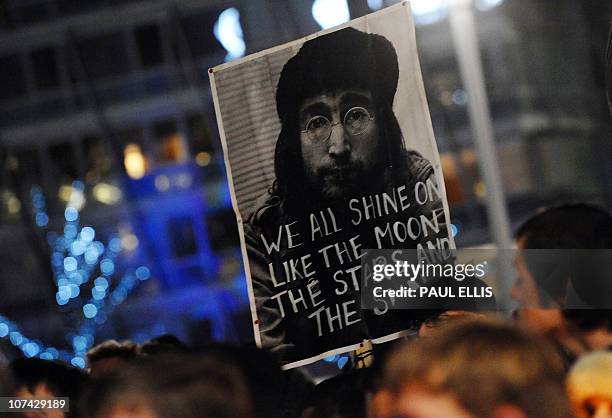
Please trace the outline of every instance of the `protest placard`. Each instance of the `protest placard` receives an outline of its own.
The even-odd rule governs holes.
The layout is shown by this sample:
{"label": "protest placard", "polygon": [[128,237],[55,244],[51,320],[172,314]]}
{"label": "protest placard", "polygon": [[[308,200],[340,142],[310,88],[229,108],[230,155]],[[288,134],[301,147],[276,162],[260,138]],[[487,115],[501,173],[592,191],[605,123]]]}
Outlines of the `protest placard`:
{"label": "protest placard", "polygon": [[441,169],[419,66],[414,27],[408,3],[401,3],[335,28],[211,69],[210,78],[233,202],[238,219],[256,342],[260,346],[278,353],[286,367],[299,366],[332,354],[354,349],[365,340],[379,342],[394,338],[409,328],[414,313],[383,308],[370,310],[362,309],[360,302],[361,260],[365,249],[415,248],[430,249],[454,248]]}

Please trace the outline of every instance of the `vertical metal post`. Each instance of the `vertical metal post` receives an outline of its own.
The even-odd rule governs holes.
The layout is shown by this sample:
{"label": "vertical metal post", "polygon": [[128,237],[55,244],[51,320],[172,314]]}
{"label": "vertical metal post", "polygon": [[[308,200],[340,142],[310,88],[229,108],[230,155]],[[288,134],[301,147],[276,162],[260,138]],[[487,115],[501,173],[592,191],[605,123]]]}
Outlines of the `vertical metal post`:
{"label": "vertical metal post", "polygon": [[[486,205],[490,231],[494,242],[500,251],[511,249],[513,244],[503,188],[495,146],[493,128],[485,85],[472,5],[472,0],[451,0],[450,23],[454,46],[460,69],[462,79],[468,98],[468,111],[477,150],[479,164],[487,192]],[[500,294],[498,300],[503,307],[507,307],[509,303],[508,297],[514,275],[512,266],[507,256],[500,259],[499,270],[500,277],[499,286]]]}

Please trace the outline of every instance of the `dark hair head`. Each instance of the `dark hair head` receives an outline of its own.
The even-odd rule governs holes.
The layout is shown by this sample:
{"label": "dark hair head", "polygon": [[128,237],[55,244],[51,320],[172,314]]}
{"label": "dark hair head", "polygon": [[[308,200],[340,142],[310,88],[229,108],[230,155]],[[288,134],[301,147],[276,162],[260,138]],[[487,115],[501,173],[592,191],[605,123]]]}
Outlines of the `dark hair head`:
{"label": "dark hair head", "polygon": [[520,226],[515,236],[522,241],[525,261],[539,288],[541,298],[559,304],[565,308],[579,307],[604,309],[612,306],[610,298],[611,286],[609,279],[610,253],[612,246],[612,215],[600,207],[585,203],[571,203],[548,208],[538,212]]}
{"label": "dark hair head", "polygon": [[88,376],[85,371],[70,365],[56,361],[52,361],[35,358],[24,358],[15,360],[10,363],[10,368],[17,386],[26,386],[32,393],[38,385],[45,384],[49,390],[58,396],[76,397],[88,380]]}
{"label": "dark hair head", "polygon": [[567,203],[540,210],[520,226],[516,233],[516,238],[525,238],[525,249],[599,249],[612,248],[612,217],[609,212],[598,206],[586,203]]}
{"label": "dark hair head", "polygon": [[14,395],[14,383],[13,379],[12,374],[9,368],[2,364],[0,364],[0,397],[9,397]]}
{"label": "dark hair head", "polygon": [[251,394],[253,413],[254,418],[274,418],[281,415],[279,406],[282,394],[288,389],[294,389],[285,387],[285,378],[279,364],[272,353],[257,348],[253,346],[237,346],[226,343],[212,343],[204,348],[200,354],[217,361],[221,364],[232,364],[238,369],[244,377]]}
{"label": "dark hair head", "polygon": [[326,418],[330,417],[339,418],[362,418],[366,417],[366,401],[365,378],[368,370],[364,369],[354,369],[347,373],[325,380],[317,385],[305,403],[305,409],[310,410],[309,418]]}
{"label": "dark hair head", "polygon": [[37,358],[21,358],[10,363],[10,371],[13,377],[15,390],[25,387],[31,393],[35,393],[38,387],[42,385],[56,397],[67,397],[71,398],[70,407],[70,412],[65,416],[70,417],[76,417],[81,415],[79,413],[80,407],[78,399],[90,380],[86,372],[80,369],[70,365],[56,361],[50,361]]}
{"label": "dark hair head", "polygon": [[276,98],[277,111],[282,127],[276,146],[275,155],[276,192],[283,197],[290,197],[291,191],[302,190],[305,184],[299,136],[298,116],[300,107],[304,100],[318,94],[353,88],[365,89],[371,92],[377,117],[381,119],[379,125],[381,146],[380,152],[387,157],[386,163],[396,169],[401,170],[403,157],[401,151],[404,147],[400,129],[392,108],[399,75],[397,56],[392,44],[382,36],[365,33],[349,27],[316,38],[305,42],[297,54],[286,62],[281,73],[277,87]]}
{"label": "dark hair head", "polygon": [[564,318],[572,325],[579,330],[586,331],[591,331],[597,329],[605,330],[612,333],[612,309],[565,309],[563,313]]}
{"label": "dark hair head", "polygon": [[110,417],[118,410],[126,412],[135,411],[148,411],[158,418],[189,418],[193,417],[210,418],[251,418],[249,394],[241,374],[233,365],[207,357],[183,354],[140,358],[114,374],[106,376],[93,384],[87,392],[83,402],[87,409],[85,415],[99,418]]}
{"label": "dark hair head", "polygon": [[115,340],[106,340],[90,349],[86,354],[89,365],[97,361],[110,358],[119,358],[127,360],[133,359],[137,356],[138,348],[137,344],[131,341],[127,341],[119,342]]}
{"label": "dark hair head", "polygon": [[111,373],[115,370],[134,360],[139,354],[139,349],[138,345],[131,341],[127,341],[119,342],[115,340],[107,340],[90,349],[86,354],[90,375],[94,380],[105,374]]}
{"label": "dark hair head", "polygon": [[190,350],[179,338],[172,334],[165,334],[151,339],[145,342],[140,346],[139,353],[145,355],[154,355],[186,352]]}

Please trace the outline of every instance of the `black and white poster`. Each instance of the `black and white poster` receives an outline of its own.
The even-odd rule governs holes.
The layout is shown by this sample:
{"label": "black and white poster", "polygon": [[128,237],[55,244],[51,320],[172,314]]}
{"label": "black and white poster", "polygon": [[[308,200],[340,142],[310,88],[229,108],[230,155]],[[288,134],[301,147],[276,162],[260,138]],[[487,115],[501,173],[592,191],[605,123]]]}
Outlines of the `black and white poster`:
{"label": "black and white poster", "polygon": [[233,201],[239,223],[256,343],[278,354],[287,368],[306,364],[329,355],[356,349],[365,339],[380,343],[400,336],[411,324],[413,312],[392,310],[389,306],[371,310],[362,309],[360,301],[361,259],[364,249],[425,248],[454,247],[441,169],[424,90],[417,53],[414,27],[408,3],[402,3],[334,28],[212,69],[210,77]]}

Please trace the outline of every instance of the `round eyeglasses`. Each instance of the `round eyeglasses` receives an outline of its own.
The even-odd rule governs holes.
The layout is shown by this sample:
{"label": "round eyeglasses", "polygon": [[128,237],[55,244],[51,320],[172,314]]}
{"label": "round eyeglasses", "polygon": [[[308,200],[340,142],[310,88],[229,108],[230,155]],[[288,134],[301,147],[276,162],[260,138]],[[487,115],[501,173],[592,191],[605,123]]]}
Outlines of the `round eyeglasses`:
{"label": "round eyeglasses", "polygon": [[316,142],[327,141],[330,137],[333,126],[337,125],[341,123],[346,131],[350,136],[356,136],[361,134],[366,130],[369,125],[370,121],[374,119],[366,109],[362,107],[353,107],[346,112],[341,122],[333,123],[326,117],[322,115],[318,115],[313,117],[306,123],[305,128],[301,133],[306,133],[311,141]]}

